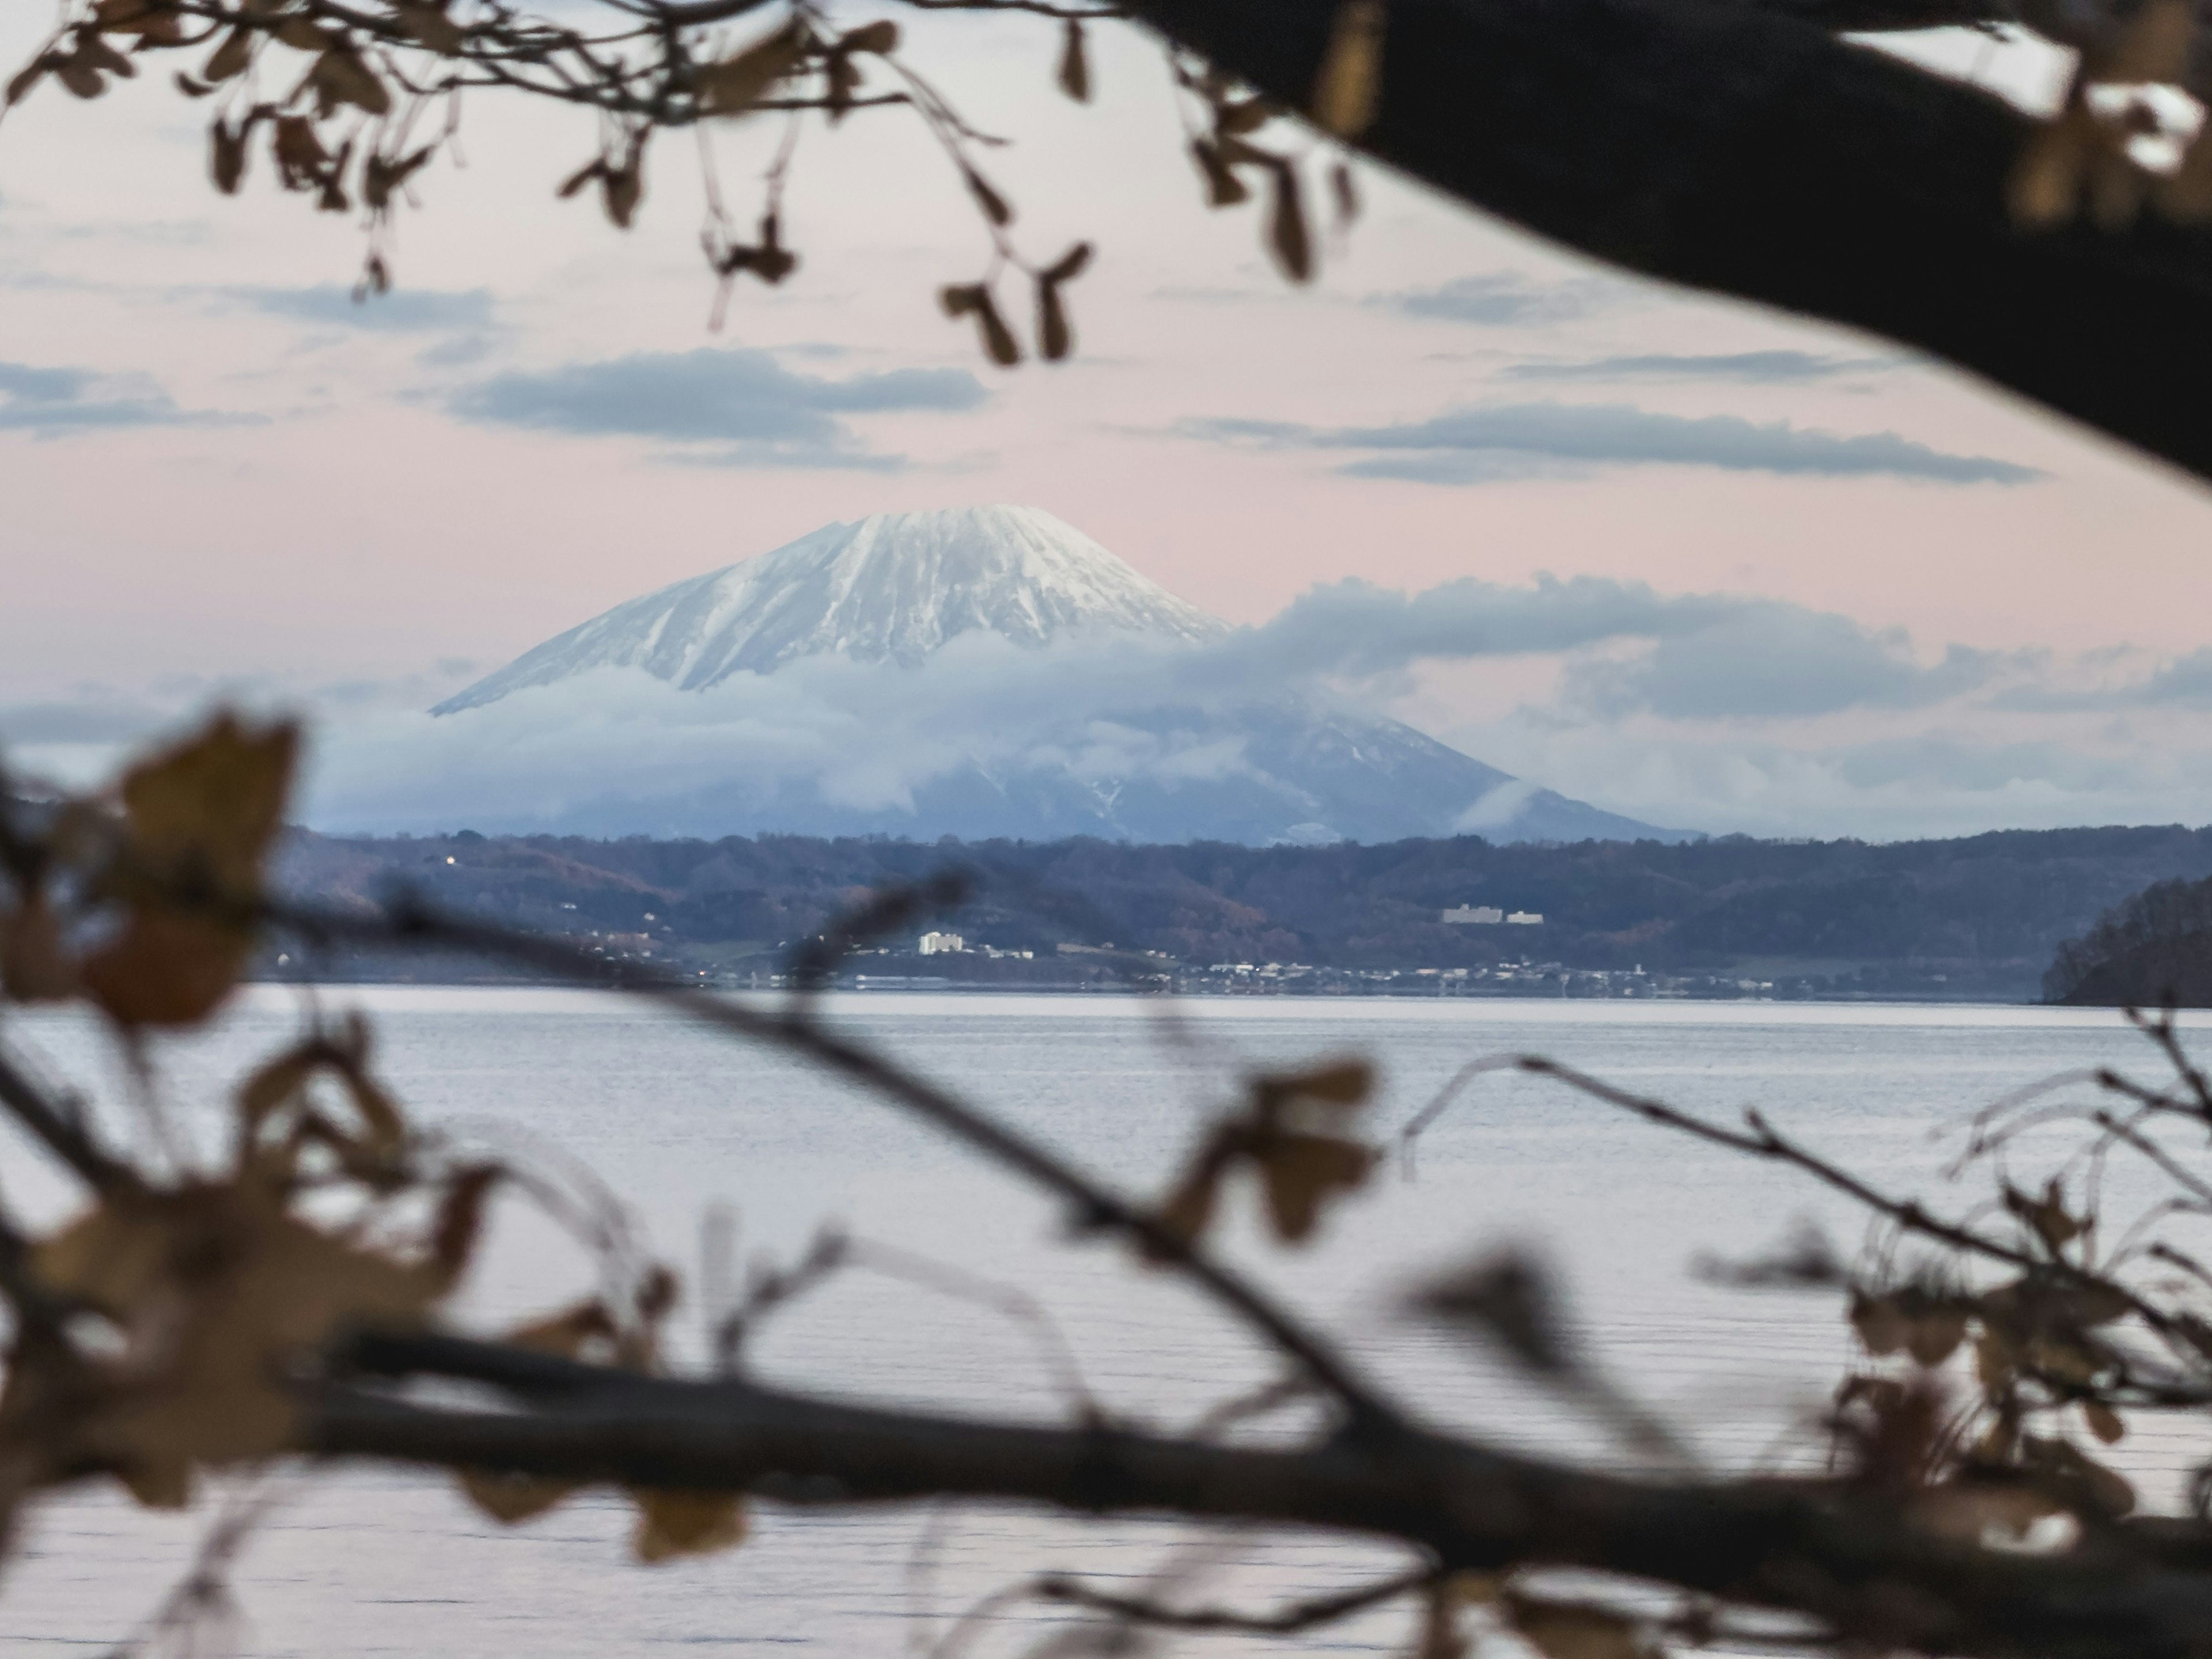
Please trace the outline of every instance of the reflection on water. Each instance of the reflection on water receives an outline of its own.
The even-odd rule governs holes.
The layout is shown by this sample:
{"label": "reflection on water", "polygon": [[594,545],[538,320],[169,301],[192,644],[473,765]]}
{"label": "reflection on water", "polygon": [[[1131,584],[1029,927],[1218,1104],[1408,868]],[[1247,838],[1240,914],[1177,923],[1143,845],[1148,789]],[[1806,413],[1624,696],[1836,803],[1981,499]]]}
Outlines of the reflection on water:
{"label": "reflection on water", "polygon": [[[2014,1008],[1471,1002],[1202,1001],[1177,1014],[1127,1000],[875,995],[836,1002],[835,1016],[1129,1188],[1158,1189],[1243,1066],[1361,1050],[1383,1066],[1376,1131],[1401,1125],[1469,1057],[1534,1049],[1690,1109],[1730,1116],[1747,1104],[1885,1187],[1964,1210],[1980,1192],[1946,1188],[1937,1128],[2040,1075],[2107,1062],[2150,1070],[2146,1046],[2107,1013]],[[933,1133],[803,1066],[702,1035],[633,1005],[568,992],[374,988],[344,994],[376,1016],[385,1069],[418,1115],[580,1164],[631,1203],[658,1250],[688,1268],[709,1206],[734,1207],[746,1250],[789,1256],[824,1222],[973,1271],[1018,1280],[1052,1306],[1096,1395],[1124,1416],[1170,1425],[1268,1375],[1265,1358],[1171,1284],[1097,1246],[1067,1247],[1048,1208]],[[1649,1127],[1530,1078],[1486,1077],[1423,1139],[1417,1179],[1395,1170],[1332,1216],[1318,1249],[1290,1258],[1259,1244],[1240,1195],[1232,1249],[1425,1413],[1490,1439],[1595,1453],[1601,1433],[1398,1311],[1407,1282],[1501,1239],[1535,1241],[1557,1260],[1602,1363],[1721,1465],[1787,1457],[1850,1350],[1832,1301],[1712,1288],[1684,1271],[1700,1250],[1748,1255],[1811,1217],[1850,1248],[1863,1221],[1802,1179]],[[515,1532],[494,1528],[428,1477],[355,1470],[286,1480],[283,1500],[237,1575],[248,1620],[240,1650],[255,1656],[611,1656],[669,1645],[696,1652],[796,1647],[850,1656],[902,1651],[931,1608],[942,1615],[1023,1574],[1064,1566],[1140,1583],[1170,1559],[1158,1527],[1079,1528],[1015,1510],[992,1510],[936,1528],[915,1508],[838,1516],[766,1510],[745,1548],[711,1560],[636,1569],[626,1561],[627,1507],[590,1497]],[[835,1282],[763,1332],[756,1359],[772,1377],[872,1398],[1054,1416],[1065,1407],[1028,1332],[981,1308],[859,1274]],[[186,1559],[205,1517],[148,1516],[100,1494],[46,1504],[0,1592],[9,1650],[99,1651],[151,1607]],[[1182,1565],[1210,1595],[1326,1590],[1384,1558],[1297,1536],[1220,1538]],[[587,1284],[586,1261],[538,1221],[504,1212],[499,1243],[466,1294],[471,1318],[500,1322],[572,1296]],[[222,1082],[289,1028],[295,1005],[265,990],[218,1031],[173,1046],[174,1112],[209,1128]],[[61,1018],[26,1027],[55,1069],[120,1086],[85,1027]],[[2172,1430],[2131,1441],[2122,1462],[2162,1496],[2197,1443]],[[9,1146],[6,1177],[15,1202],[54,1214],[66,1196]],[[1304,1644],[1387,1650],[1402,1621],[1381,1615]],[[1017,1621],[980,1650],[1019,1653],[1038,1632]]]}

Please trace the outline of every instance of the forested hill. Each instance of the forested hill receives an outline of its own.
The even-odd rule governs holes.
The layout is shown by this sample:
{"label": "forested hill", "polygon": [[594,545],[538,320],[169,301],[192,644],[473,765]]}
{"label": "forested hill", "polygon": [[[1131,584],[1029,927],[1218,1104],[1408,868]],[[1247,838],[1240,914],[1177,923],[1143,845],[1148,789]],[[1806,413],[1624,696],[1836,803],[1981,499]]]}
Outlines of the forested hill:
{"label": "forested hill", "polygon": [[[399,878],[453,904],[722,966],[812,933],[868,889],[961,864],[981,877],[980,901],[951,921],[972,943],[1037,952],[1035,975],[1072,959],[1055,946],[1111,945],[1194,964],[1281,962],[1349,969],[1449,968],[1516,961],[1677,973],[1737,971],[1808,991],[2033,997],[2057,946],[2124,897],[2161,879],[2212,875],[2212,830],[2172,827],[1996,833],[1961,839],[1895,843],[1765,842],[1734,837],[1675,846],[1650,842],[1492,846],[1476,837],[1316,848],[1118,844],[1093,841],[921,844],[875,839],[588,840],[556,837],[347,839],[298,834],[287,854],[288,884],[321,896],[368,895]],[[1540,926],[1445,926],[1440,912],[1462,904],[1541,914]]]}

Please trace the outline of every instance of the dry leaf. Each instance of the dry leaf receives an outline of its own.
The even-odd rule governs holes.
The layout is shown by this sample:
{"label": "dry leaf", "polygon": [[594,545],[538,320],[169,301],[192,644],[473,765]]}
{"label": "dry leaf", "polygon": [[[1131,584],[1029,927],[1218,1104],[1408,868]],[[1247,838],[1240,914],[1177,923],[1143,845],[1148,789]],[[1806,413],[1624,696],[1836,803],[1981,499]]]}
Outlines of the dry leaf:
{"label": "dry leaf", "polygon": [[1002,228],[1011,223],[1013,216],[1012,209],[996,190],[972,167],[963,165],[962,170],[963,179],[969,191],[993,225]]}
{"label": "dry leaf", "polygon": [[144,1503],[185,1502],[194,1468],[266,1457],[285,1449],[292,1437],[297,1407],[282,1381],[294,1356],[314,1351],[349,1325],[416,1323],[451,1285],[451,1276],[437,1264],[413,1265],[352,1246],[289,1214],[279,1202],[252,1185],[196,1183],[169,1192],[122,1189],[37,1249],[33,1265],[45,1282],[104,1311],[125,1335],[115,1387],[88,1412],[76,1433],[76,1455],[116,1468]]}
{"label": "dry leaf", "polygon": [[308,76],[317,92],[320,110],[325,114],[340,104],[351,105],[371,115],[388,114],[392,104],[389,90],[349,46],[337,46],[321,55]]}
{"label": "dry leaf", "polygon": [[1337,137],[1356,138],[1372,125],[1379,105],[1385,13],[1383,0],[1340,0],[1333,22],[1331,37],[1318,70],[1313,97],[1313,112],[1319,125]]}
{"label": "dry leaf", "polygon": [[1347,161],[1339,161],[1330,169],[1329,177],[1338,230],[1341,231],[1349,228],[1358,218],[1360,210],[1360,201],[1353,172]]}
{"label": "dry leaf", "polygon": [[620,228],[629,229],[642,198],[642,143],[634,145],[623,162],[617,166],[602,166],[598,175],[601,182],[603,209],[610,222]]}
{"label": "dry leaf", "polygon": [[2117,1443],[2125,1436],[2125,1425],[2117,1412],[2109,1405],[2100,1401],[2089,1401],[2082,1405],[2083,1416],[2090,1430],[2101,1443],[2108,1445]]}
{"label": "dry leaf", "polygon": [[246,160],[246,144],[244,132],[231,131],[219,116],[210,126],[210,173],[213,182],[222,193],[234,194],[240,185]]}
{"label": "dry leaf", "polygon": [[1333,1194],[1354,1189],[1364,1182],[1376,1157],[1371,1148],[1334,1137],[1292,1132],[1279,1132],[1267,1138],[1255,1156],[1262,1169],[1268,1213],[1277,1236],[1285,1243],[1302,1243],[1312,1235],[1324,1201]]}
{"label": "dry leaf", "polygon": [[1037,327],[1039,356],[1048,362],[1065,360],[1073,349],[1072,329],[1056,283],[1040,280],[1037,285],[1038,322]]}
{"label": "dry leaf", "polygon": [[1067,17],[1063,28],[1062,48],[1057,71],[1058,84],[1066,95],[1078,103],[1088,103],[1092,94],[1085,28],[1080,18]]}
{"label": "dry leaf", "polygon": [[1268,233],[1268,246],[1285,276],[1293,282],[1304,283],[1312,276],[1311,246],[1303,206],[1301,187],[1294,165],[1286,161],[1279,162],[1273,170],[1273,190]]}
{"label": "dry leaf", "polygon": [[4,105],[10,106],[21,101],[54,65],[53,60],[48,56],[42,55],[15,74],[7,83]]}
{"label": "dry leaf", "polygon": [[424,46],[444,55],[458,55],[465,44],[465,31],[450,19],[441,7],[427,0],[391,0],[394,18],[409,34]]}
{"label": "dry leaf", "polygon": [[1549,1659],[1649,1659],[1654,1650],[1633,1620],[1603,1608],[1575,1604],[1540,1601],[1521,1595],[1508,1595],[1504,1604],[1513,1628]]}
{"label": "dry leaf", "polygon": [[1425,1285],[1413,1296],[1412,1305],[1419,1310],[1500,1342],[1532,1370],[1545,1375],[1566,1376],[1576,1370],[1575,1359],[1559,1318],[1558,1300],[1548,1275],[1533,1258],[1510,1250],[1487,1258]]}
{"label": "dry leaf", "polygon": [[254,731],[225,712],[201,734],[134,766],[122,781],[128,863],[118,882],[132,910],[123,932],[84,963],[85,985],[110,1015],[126,1024],[186,1024],[204,1018],[224,998],[246,964],[254,935],[247,921],[181,907],[167,896],[180,890],[204,891],[208,903],[249,907],[259,896],[261,863],[280,828],[297,749],[297,728],[283,723]]}
{"label": "dry leaf", "polygon": [[35,890],[27,894],[12,912],[0,917],[0,988],[9,998],[26,1002],[61,1000],[75,995],[80,988],[77,974],[64,946],[59,918],[42,892]]}
{"label": "dry leaf", "polygon": [[741,1498],[736,1494],[709,1492],[632,1488],[631,1494],[638,1507],[638,1522],[633,1539],[637,1559],[647,1563],[714,1553],[738,1545],[746,1537],[747,1522]]}
{"label": "dry leaf", "polygon": [[1249,191],[1233,171],[1217,144],[1203,137],[1192,139],[1190,149],[1208,188],[1208,207],[1218,208],[1237,204],[1249,199]]}
{"label": "dry leaf", "polygon": [[253,32],[242,27],[233,29],[203,66],[202,77],[209,82],[219,83],[241,74],[251,64],[255,37]]}
{"label": "dry leaf", "polygon": [[694,85],[702,113],[732,117],[750,110],[775,83],[800,66],[812,41],[805,25],[795,20],[726,59],[699,68],[694,74]]}

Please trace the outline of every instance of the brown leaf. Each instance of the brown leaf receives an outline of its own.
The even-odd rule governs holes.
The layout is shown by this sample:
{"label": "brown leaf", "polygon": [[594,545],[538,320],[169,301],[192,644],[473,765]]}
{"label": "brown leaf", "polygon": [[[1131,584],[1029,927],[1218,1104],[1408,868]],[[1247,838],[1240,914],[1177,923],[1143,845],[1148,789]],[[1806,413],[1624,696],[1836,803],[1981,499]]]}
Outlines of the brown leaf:
{"label": "brown leaf", "polygon": [[1340,160],[1331,167],[1329,178],[1337,226],[1340,231],[1349,228],[1358,218],[1360,210],[1360,202],[1354,175],[1349,163]]}
{"label": "brown leaf", "polygon": [[620,228],[629,228],[642,198],[642,143],[635,143],[621,164],[605,167],[600,170],[603,209],[610,222]]}
{"label": "brown leaf", "polygon": [[1003,228],[1012,222],[1013,216],[1011,207],[994,187],[973,167],[963,165],[962,170],[963,179],[970,192],[993,224]]}
{"label": "brown leaf", "polygon": [[580,192],[589,183],[604,176],[608,167],[604,157],[593,159],[568,177],[556,190],[556,199],[568,199]]}
{"label": "brown leaf", "polygon": [[448,17],[442,7],[428,0],[391,0],[394,19],[413,38],[433,51],[449,56],[460,53],[465,43],[465,31]]}
{"label": "brown leaf", "polygon": [[1057,261],[1040,273],[1042,280],[1056,284],[1073,279],[1086,269],[1094,250],[1088,241],[1076,243]]}
{"label": "brown leaf", "polygon": [[848,52],[864,52],[878,55],[887,55],[896,50],[900,40],[900,31],[896,21],[882,19],[856,27],[840,37],[837,45],[839,50]]}
{"label": "brown leaf", "polygon": [[337,46],[322,54],[309,75],[325,112],[340,104],[351,105],[371,115],[386,115],[392,108],[391,94],[382,82],[349,46]]}
{"label": "brown leaf", "polygon": [[2059,1181],[2051,1178],[2040,1198],[2033,1198],[2008,1184],[2003,1192],[2006,1207],[2029,1224],[2055,1255],[2064,1245],[2084,1234],[2092,1224],[2087,1219],[2075,1217],[2067,1210]]}
{"label": "brown leaf", "polygon": [[1066,20],[1063,30],[1062,48],[1057,71],[1058,84],[1066,95],[1078,103],[1088,103],[1092,92],[1085,28],[1080,18],[1070,17]]}
{"label": "brown leaf", "polygon": [[389,159],[373,154],[365,164],[362,185],[364,204],[374,212],[386,210],[392,194],[429,161],[435,151],[435,143],[423,145],[406,156]]}
{"label": "brown leaf", "polygon": [[649,1563],[714,1553],[740,1544],[747,1534],[747,1519],[740,1496],[732,1493],[660,1489],[631,1488],[631,1495],[639,1508],[638,1523],[634,1537],[634,1549],[640,1561]]}
{"label": "brown leaf", "polygon": [[1246,136],[1258,130],[1273,118],[1277,112],[1273,105],[1263,98],[1250,97],[1240,100],[1219,102],[1214,105],[1212,112],[1217,138]]}
{"label": "brown leaf", "polygon": [[36,1249],[34,1268],[48,1285],[102,1310],[124,1334],[115,1388],[89,1410],[77,1431],[76,1456],[118,1468],[145,1502],[179,1502],[189,1495],[193,1469],[264,1457],[286,1448],[293,1436],[298,1407],[283,1379],[298,1355],[317,1349],[345,1327],[417,1323],[449,1283],[436,1267],[404,1263],[321,1232],[253,1187],[197,1182],[168,1191],[121,1189]]}
{"label": "brown leaf", "polygon": [[54,65],[52,58],[42,54],[15,74],[7,83],[4,105],[10,107],[21,100]]}
{"label": "brown leaf", "polygon": [[2110,1516],[2123,1516],[2133,1511],[2136,1500],[2133,1486],[2118,1474],[2095,1461],[2067,1440],[2023,1436],[2020,1443],[2024,1464],[2051,1478],[2056,1490],[2087,1508]]}
{"label": "brown leaf", "polygon": [[242,131],[233,131],[219,116],[210,126],[210,171],[213,182],[222,193],[234,194],[240,185],[246,159],[246,142]]}
{"label": "brown leaf", "polygon": [[2126,1431],[2124,1422],[2112,1407],[2100,1400],[2083,1402],[2082,1413],[2088,1427],[2100,1441],[2107,1445],[2115,1444],[2124,1437]]}
{"label": "brown leaf", "polygon": [[286,17],[275,32],[275,38],[283,45],[306,53],[319,55],[343,43],[343,36],[325,29],[304,13],[295,13]]}
{"label": "brown leaf", "polygon": [[1515,1594],[1507,1597],[1504,1604],[1512,1628],[1549,1659],[1649,1659],[1654,1650],[1633,1620],[1603,1608],[1574,1604],[1537,1601]]}
{"label": "brown leaf", "polygon": [[219,83],[234,77],[244,71],[251,64],[255,38],[254,32],[242,27],[233,29],[203,66],[202,77],[210,83]]}
{"label": "brown leaf", "polygon": [[1379,106],[1385,15],[1382,0],[1339,0],[1329,42],[1317,72],[1312,102],[1315,118],[1323,129],[1339,138],[1356,138],[1371,125]]}
{"label": "brown leaf", "polygon": [[1243,1144],[1243,1133],[1237,1126],[1225,1126],[1217,1130],[1200,1146],[1155,1217],[1163,1230],[1188,1246],[1198,1243],[1210,1226],[1217,1204],[1220,1183]]}
{"label": "brown leaf", "polygon": [[0,990],[18,1001],[29,1002],[61,1000],[75,995],[80,988],[76,971],[64,946],[59,918],[43,892],[33,890],[9,913],[0,916]]}
{"label": "brown leaf", "polygon": [[297,728],[287,723],[248,729],[226,711],[201,733],[133,766],[122,782],[129,860],[119,889],[132,907],[125,928],[84,963],[86,986],[112,1017],[127,1024],[193,1023],[205,1017],[226,995],[246,962],[254,933],[249,921],[180,906],[164,890],[190,889],[212,904],[251,906],[259,896],[262,861],[281,826],[297,749]]}
{"label": "brown leaf", "polygon": [[1255,1155],[1261,1166],[1269,1215],[1279,1239],[1290,1243],[1302,1243],[1312,1235],[1324,1201],[1334,1194],[1355,1189],[1364,1182],[1376,1157],[1372,1148],[1334,1137],[1279,1130],[1266,1137]]}
{"label": "brown leaf", "polygon": [[1910,1323],[1892,1300],[1855,1292],[1848,1317],[1869,1352],[1878,1357],[1894,1354],[1905,1347],[1910,1333]]}
{"label": "brown leaf", "polygon": [[994,298],[988,287],[978,289],[978,298],[975,309],[983,343],[991,361],[1003,368],[1012,368],[1020,362],[1022,354],[1018,342],[996,306]]}
{"label": "brown leaf", "polygon": [[1267,240],[1270,250],[1286,277],[1296,283],[1307,282],[1312,276],[1311,246],[1303,206],[1301,186],[1294,164],[1285,160],[1273,169],[1273,187]]}
{"label": "brown leaf", "polygon": [[579,1485],[507,1472],[465,1469],[457,1477],[465,1496],[486,1516],[506,1525],[520,1524],[553,1510],[580,1489]]}
{"label": "brown leaf", "polygon": [[1919,1364],[1930,1367],[1942,1364],[1964,1341],[1968,1322],[1965,1311],[1949,1307],[1938,1307],[1919,1314],[1909,1321],[1904,1344]]}
{"label": "brown leaf", "polygon": [[271,148],[285,189],[297,191],[317,186],[331,160],[310,118],[299,114],[279,117],[275,124]]}
{"label": "brown leaf", "polygon": [[97,70],[76,59],[64,59],[54,66],[55,76],[72,94],[82,99],[90,100],[100,96],[106,89],[106,81]]}
{"label": "brown leaf", "polygon": [[1039,356],[1047,362],[1061,362],[1070,355],[1073,346],[1072,329],[1057,283],[1040,279],[1037,285]]}
{"label": "brown leaf", "polygon": [[1205,137],[1196,137],[1191,141],[1190,150],[1208,187],[1208,207],[1218,208],[1237,204],[1249,198],[1249,191],[1228,163],[1218,145]]}
{"label": "brown leaf", "polygon": [[775,83],[790,75],[804,60],[813,39],[804,23],[795,20],[724,60],[699,68],[694,74],[694,86],[702,113],[720,116],[738,115],[753,107]]}
{"label": "brown leaf", "polygon": [[1546,1375],[1565,1376],[1577,1369],[1548,1275],[1530,1256],[1509,1251],[1483,1260],[1422,1287],[1412,1299],[1414,1309],[1500,1342],[1533,1370]]}
{"label": "brown leaf", "polygon": [[1265,1075],[1257,1086],[1262,1099],[1279,1101],[1310,1100],[1345,1108],[1363,1104],[1370,1096],[1374,1082],[1373,1066],[1364,1060],[1352,1059],[1333,1061],[1298,1073]]}
{"label": "brown leaf", "polygon": [[1911,1518],[1919,1525],[1940,1536],[1977,1545],[1992,1528],[2008,1538],[2019,1539],[2038,1521],[2064,1508],[2036,1486],[2021,1480],[1978,1478],[1943,1483],[1913,1497],[1911,1505]]}

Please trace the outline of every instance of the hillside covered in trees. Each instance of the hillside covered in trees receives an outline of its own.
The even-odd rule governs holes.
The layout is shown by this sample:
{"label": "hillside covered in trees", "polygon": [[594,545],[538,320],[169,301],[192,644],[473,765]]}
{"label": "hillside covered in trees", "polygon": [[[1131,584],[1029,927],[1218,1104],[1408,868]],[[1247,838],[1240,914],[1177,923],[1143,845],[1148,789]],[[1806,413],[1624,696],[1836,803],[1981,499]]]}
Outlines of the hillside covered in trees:
{"label": "hillside covered in trees", "polygon": [[[1476,837],[1319,848],[1114,844],[1094,841],[924,844],[877,839],[588,840],[556,837],[344,839],[297,834],[284,856],[285,881],[297,893],[343,901],[410,885],[434,902],[601,940],[608,950],[693,963],[712,972],[763,966],[874,890],[957,866],[975,876],[976,899],[942,921],[976,949],[956,963],[929,957],[932,973],[1033,984],[1077,982],[1097,969],[1084,946],[1152,955],[1162,970],[1270,962],[1352,969],[1448,969],[1515,962],[1668,974],[1746,974],[1789,994],[2035,997],[2055,950],[2124,899],[2156,882],[2212,876],[2212,830],[2172,827],[1996,833],[1955,840],[1897,843],[1759,842],[1735,836],[1674,847],[1651,842],[1495,847]],[[1442,911],[1462,904],[1541,915],[1540,926],[1446,926]],[[360,975],[433,970],[357,962]],[[979,947],[1033,956],[985,961]],[[897,954],[915,945],[905,934],[884,942]]]}

